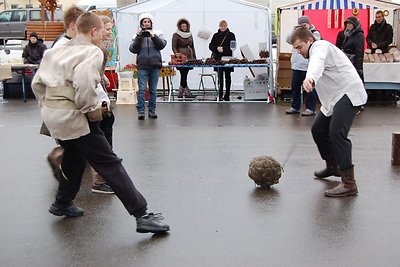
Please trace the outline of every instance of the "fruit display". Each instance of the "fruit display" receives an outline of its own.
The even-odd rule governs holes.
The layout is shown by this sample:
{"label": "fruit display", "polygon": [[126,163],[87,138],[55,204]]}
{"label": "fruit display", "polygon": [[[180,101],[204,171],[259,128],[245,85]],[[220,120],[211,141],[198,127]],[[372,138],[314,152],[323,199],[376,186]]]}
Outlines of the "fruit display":
{"label": "fruit display", "polygon": [[171,55],[171,60],[168,65],[188,65],[193,66],[214,65],[223,65],[227,64],[231,65],[248,64],[264,64],[268,63],[266,58],[262,58],[250,61],[246,58],[240,59],[234,58],[227,60],[217,60],[213,58],[207,58],[206,60],[198,59],[190,59],[188,60],[184,55],[180,56],[178,55],[180,54],[174,54],[176,55]]}

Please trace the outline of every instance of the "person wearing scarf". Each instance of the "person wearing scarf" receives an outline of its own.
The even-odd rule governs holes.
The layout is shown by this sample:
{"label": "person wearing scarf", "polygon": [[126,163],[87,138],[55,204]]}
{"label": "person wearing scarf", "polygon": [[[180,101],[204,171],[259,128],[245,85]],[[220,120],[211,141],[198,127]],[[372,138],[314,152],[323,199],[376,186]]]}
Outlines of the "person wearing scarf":
{"label": "person wearing scarf", "polygon": [[[196,59],[196,55],[195,51],[193,38],[190,29],[190,24],[188,20],[184,18],[180,18],[177,23],[177,29],[172,38],[172,49],[175,54],[180,53],[186,56],[188,60],[192,59]],[[189,88],[187,83],[187,79],[188,73],[192,68],[176,68],[179,70],[181,78],[180,79],[180,85],[179,89],[178,98],[182,98],[184,94],[186,98],[194,98]]]}
{"label": "person wearing scarf", "polygon": [[376,12],[374,24],[371,25],[366,39],[369,48],[374,54],[376,50],[379,49],[384,53],[388,53],[388,47],[393,41],[393,29],[391,25],[387,23],[384,17],[384,13],[380,10]]}
{"label": "person wearing scarf", "polygon": [[363,68],[363,58],[365,45],[364,44],[364,37],[360,22],[356,17],[352,16],[347,18],[344,23],[345,29],[339,32],[337,36],[336,42],[336,46],[344,52],[350,60],[356,69],[359,75],[364,83]]}

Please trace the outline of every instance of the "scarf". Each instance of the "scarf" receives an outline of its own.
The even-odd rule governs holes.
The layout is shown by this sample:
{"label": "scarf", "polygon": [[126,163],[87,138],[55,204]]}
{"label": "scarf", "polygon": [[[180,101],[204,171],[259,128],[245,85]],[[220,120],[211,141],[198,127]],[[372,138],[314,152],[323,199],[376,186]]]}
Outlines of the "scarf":
{"label": "scarf", "polygon": [[185,38],[190,38],[192,36],[191,32],[185,32],[178,30],[176,32],[180,37]]}

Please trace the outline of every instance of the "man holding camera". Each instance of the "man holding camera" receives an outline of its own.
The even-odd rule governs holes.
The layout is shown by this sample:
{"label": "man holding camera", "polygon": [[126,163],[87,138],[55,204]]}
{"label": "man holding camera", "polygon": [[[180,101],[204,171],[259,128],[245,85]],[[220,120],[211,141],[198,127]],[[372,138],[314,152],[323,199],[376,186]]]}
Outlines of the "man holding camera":
{"label": "man holding camera", "polygon": [[166,46],[166,41],[161,31],[153,30],[152,15],[145,13],[140,16],[140,26],[129,48],[132,53],[137,54],[138,78],[138,82],[139,88],[137,108],[139,120],[145,120],[145,93],[147,85],[149,86],[148,117],[155,119],[157,118],[156,109],[156,100],[157,86],[160,70],[162,66],[162,60],[160,51]]}

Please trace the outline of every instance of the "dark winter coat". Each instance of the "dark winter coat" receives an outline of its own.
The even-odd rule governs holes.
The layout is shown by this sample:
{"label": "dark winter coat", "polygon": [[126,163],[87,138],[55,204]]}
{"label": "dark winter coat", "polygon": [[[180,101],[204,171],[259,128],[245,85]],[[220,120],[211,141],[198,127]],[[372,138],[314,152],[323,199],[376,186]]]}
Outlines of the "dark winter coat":
{"label": "dark winter coat", "polygon": [[[218,31],[218,32],[214,34],[211,41],[209,45],[209,48],[212,52],[213,58],[220,61],[223,56],[232,56],[232,51],[230,48],[230,43],[232,40],[236,40],[235,35],[235,34],[228,29],[223,32],[219,30]],[[223,52],[221,54],[216,48],[220,46],[224,47],[223,48]],[[233,72],[233,68],[231,68],[232,70]]]}
{"label": "dark winter coat", "polygon": [[160,51],[165,47],[167,43],[163,36],[161,31],[154,30],[154,37],[142,37],[141,35],[137,35],[134,39],[130,45],[129,49],[131,53],[137,54],[137,59],[136,64],[137,62],[138,69],[155,68],[162,68],[162,59]]}
{"label": "dark winter coat", "polygon": [[372,43],[376,43],[377,45],[377,49],[381,49],[383,54],[384,53],[388,52],[388,46],[392,43],[393,39],[393,29],[391,25],[386,22],[386,20],[382,20],[384,21],[380,24],[378,24],[375,20],[375,23],[371,25],[368,34],[366,38],[368,46],[372,51],[374,53],[376,49],[373,49],[371,45]]}
{"label": "dark winter coat", "polygon": [[24,58],[24,63],[27,64],[40,64],[41,61],[44,53],[47,48],[42,39],[38,38],[36,43],[31,43],[31,41],[26,45],[23,51],[22,57]]}
{"label": "dark winter coat", "polygon": [[337,36],[336,42],[336,46],[344,52],[349,58],[355,67],[362,80],[364,81],[363,72],[363,67],[364,45],[364,36],[363,31],[360,24],[356,18],[353,22],[350,18],[345,21],[352,23],[355,27],[349,32],[348,36],[345,36],[345,30],[340,31]]}
{"label": "dark winter coat", "polygon": [[[186,20],[182,19],[178,21],[178,25],[185,23],[188,27],[188,31],[186,32],[180,32],[180,29],[178,28],[177,32],[173,34],[172,41],[172,49],[174,53],[174,54],[179,53],[184,54],[187,58],[188,59],[196,59],[196,55],[194,46],[193,37],[190,33],[190,23]],[[182,35],[187,35],[183,37]]]}

